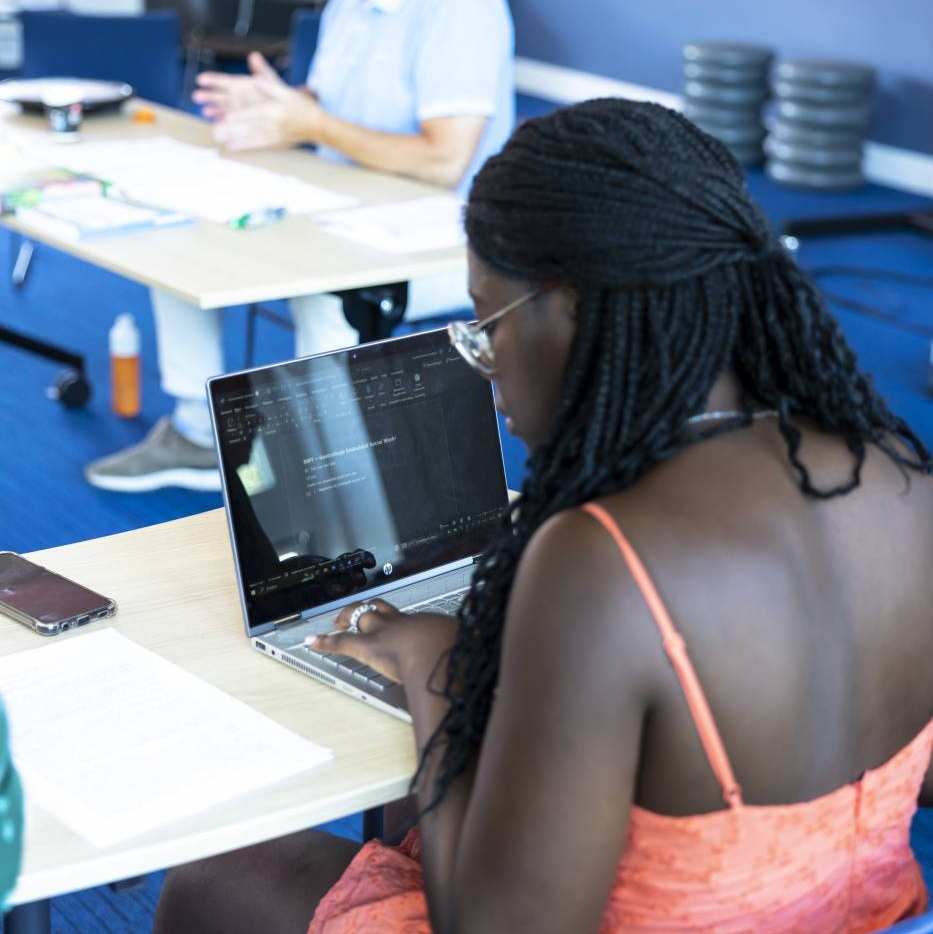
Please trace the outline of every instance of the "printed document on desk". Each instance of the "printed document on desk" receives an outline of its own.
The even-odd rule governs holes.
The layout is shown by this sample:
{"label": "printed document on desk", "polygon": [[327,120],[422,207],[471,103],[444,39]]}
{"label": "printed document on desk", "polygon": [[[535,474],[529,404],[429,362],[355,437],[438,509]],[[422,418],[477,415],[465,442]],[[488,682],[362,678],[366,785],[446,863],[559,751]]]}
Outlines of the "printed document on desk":
{"label": "printed document on desk", "polygon": [[436,250],[458,246],[465,242],[462,218],[463,202],[454,196],[440,195],[414,199],[409,201],[361,207],[332,212],[314,219],[329,232],[388,253],[399,254]]}
{"label": "printed document on desk", "polygon": [[21,774],[27,798],[98,847],[110,845],[313,768],[331,758],[330,751],[305,740],[218,689],[108,628],[48,646],[0,658],[0,687],[8,713],[13,758]]}
{"label": "printed document on desk", "polygon": [[248,214],[283,209],[288,214],[307,214],[344,208],[358,203],[358,199],[304,182],[292,176],[282,175],[224,157],[216,149],[178,142],[168,136],[128,141],[114,140],[78,142],[68,146],[48,144],[32,151],[47,164],[89,174],[108,182],[128,199],[192,215],[206,221],[226,223]]}

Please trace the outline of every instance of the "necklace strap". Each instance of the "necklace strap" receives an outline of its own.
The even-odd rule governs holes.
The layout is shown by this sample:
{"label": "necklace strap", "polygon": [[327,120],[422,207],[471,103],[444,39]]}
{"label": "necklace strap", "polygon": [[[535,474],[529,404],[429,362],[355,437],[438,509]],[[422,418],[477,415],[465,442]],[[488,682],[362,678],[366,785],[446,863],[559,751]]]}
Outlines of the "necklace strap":
{"label": "necklace strap", "polygon": [[773,409],[765,409],[748,413],[737,410],[722,410],[699,413],[687,419],[687,424],[699,424],[711,421],[746,418],[750,415],[753,420],[757,420],[770,417],[777,417],[779,413]]}

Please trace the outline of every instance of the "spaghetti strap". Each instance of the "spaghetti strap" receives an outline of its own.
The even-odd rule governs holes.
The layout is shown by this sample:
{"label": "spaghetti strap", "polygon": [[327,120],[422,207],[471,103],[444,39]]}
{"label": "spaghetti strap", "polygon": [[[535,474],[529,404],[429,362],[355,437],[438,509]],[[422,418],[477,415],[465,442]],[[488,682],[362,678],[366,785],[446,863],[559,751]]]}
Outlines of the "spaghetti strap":
{"label": "spaghetti strap", "polygon": [[663,646],[679,680],[707,758],[714,773],[722,788],[725,802],[733,809],[742,806],[741,789],[737,782],[703,690],[686,650],[683,638],[674,625],[651,578],[637,554],[609,513],[596,503],[585,503],[581,508],[603,526],[618,547],[661,634]]}

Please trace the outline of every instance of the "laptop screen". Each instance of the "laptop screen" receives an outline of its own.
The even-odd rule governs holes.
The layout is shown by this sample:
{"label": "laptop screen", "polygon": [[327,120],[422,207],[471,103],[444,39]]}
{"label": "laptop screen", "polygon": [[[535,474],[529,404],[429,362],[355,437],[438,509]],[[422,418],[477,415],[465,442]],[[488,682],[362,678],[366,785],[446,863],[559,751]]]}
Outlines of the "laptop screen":
{"label": "laptop screen", "polygon": [[222,377],[210,381],[211,402],[247,620],[250,628],[339,600],[477,554],[488,544],[508,499],[491,388],[451,348],[445,331],[433,331]]}

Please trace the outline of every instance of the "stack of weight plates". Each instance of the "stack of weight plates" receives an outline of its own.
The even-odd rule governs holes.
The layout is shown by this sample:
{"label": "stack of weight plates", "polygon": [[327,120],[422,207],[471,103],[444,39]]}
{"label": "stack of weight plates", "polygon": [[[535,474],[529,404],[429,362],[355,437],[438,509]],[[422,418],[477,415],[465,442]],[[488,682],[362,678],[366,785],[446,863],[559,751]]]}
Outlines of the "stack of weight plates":
{"label": "stack of weight plates", "polygon": [[769,95],[769,69],[773,55],[769,49],[744,44],[717,42],[694,42],[684,45],[684,114],[702,129],[725,144],[742,165],[759,164],[763,158],[762,142],[766,136],[761,116],[762,107]]}
{"label": "stack of weight plates", "polygon": [[871,99],[874,82],[874,70],[866,66],[842,62],[807,60],[781,62],[775,68],[773,86],[776,103],[776,116],[766,142],[767,163],[766,170],[775,180],[794,186],[830,190],[856,187],[862,184],[862,148],[871,113]]}

